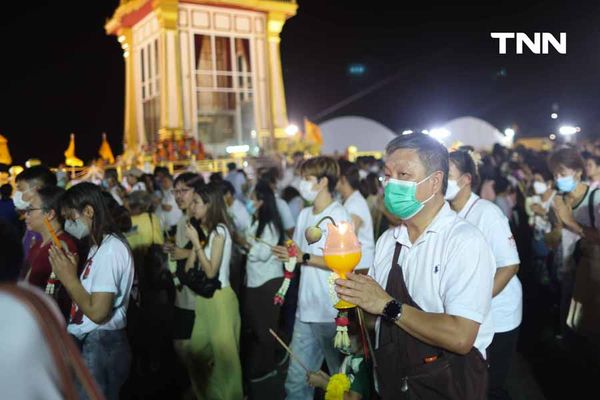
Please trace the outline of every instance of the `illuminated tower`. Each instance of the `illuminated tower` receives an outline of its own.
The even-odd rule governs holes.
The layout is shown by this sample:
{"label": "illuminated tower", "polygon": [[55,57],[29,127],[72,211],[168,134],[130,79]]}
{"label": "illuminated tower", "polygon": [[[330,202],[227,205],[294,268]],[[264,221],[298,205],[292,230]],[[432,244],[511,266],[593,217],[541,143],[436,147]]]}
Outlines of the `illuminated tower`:
{"label": "illuminated tower", "polygon": [[124,141],[127,153],[138,152],[143,145],[154,143],[160,139],[180,138],[185,134],[200,140],[207,150],[215,154],[223,154],[228,145],[250,144],[252,150],[259,145],[269,147],[273,140],[285,138],[284,128],[288,125],[280,55],[280,33],[286,20],[295,15],[297,8],[296,0],[121,0],[121,3],[105,26],[106,33],[117,36],[123,50],[126,73],[126,91]]}

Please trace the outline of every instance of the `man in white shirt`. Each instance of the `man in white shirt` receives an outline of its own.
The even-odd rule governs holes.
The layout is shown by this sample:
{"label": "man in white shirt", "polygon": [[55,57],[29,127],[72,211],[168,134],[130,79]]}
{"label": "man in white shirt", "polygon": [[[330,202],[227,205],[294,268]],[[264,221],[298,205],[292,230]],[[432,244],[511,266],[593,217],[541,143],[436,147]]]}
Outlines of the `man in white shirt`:
{"label": "man in white shirt", "polygon": [[140,181],[140,180],[143,175],[143,171],[137,168],[132,168],[126,172],[125,176],[129,187],[131,192],[138,191],[146,191],[147,189],[144,183]]}
{"label": "man in white shirt", "polygon": [[[299,216],[293,239],[298,250],[297,260],[302,261],[298,304],[291,346],[292,350],[306,367],[313,371],[319,371],[324,358],[330,371],[337,371],[340,366],[340,353],[333,347],[333,340],[336,333],[335,320],[337,313],[330,300],[328,285],[328,279],[331,272],[324,262],[322,250],[327,236],[327,221],[319,224],[324,233],[318,242],[309,245],[305,236],[306,228],[317,225],[325,215],[331,217],[338,223],[343,221],[350,222],[350,217],[342,205],[334,201],[333,194],[339,175],[339,168],[336,161],[328,157],[316,157],[306,161],[301,168],[302,179],[300,192],[304,199],[314,205],[303,209]],[[296,360],[292,360],[289,367],[285,385],[286,399],[304,400],[313,398],[313,390],[307,383],[306,372]],[[274,246],[273,251],[281,260],[288,260],[287,248],[283,246]]]}
{"label": "man in white shirt", "polygon": [[[494,273],[492,253],[480,231],[456,215],[444,200],[448,174],[448,154],[443,145],[427,135],[413,134],[396,137],[387,145],[385,202],[387,209],[403,221],[403,225],[387,230],[377,242],[374,264],[368,275],[349,274],[347,280],[336,280],[338,295],[368,312],[380,316],[377,326],[378,389],[382,399],[398,399],[403,391],[420,398],[484,399],[486,395],[487,366],[483,358],[493,336],[493,326],[490,311]],[[448,367],[450,372],[433,377],[433,372]]]}
{"label": "man in white shirt", "polygon": [[244,203],[240,202],[235,196],[236,192],[232,184],[228,181],[221,182],[223,194],[223,198],[226,205],[228,213],[233,222],[236,231],[234,234],[244,235],[246,230],[251,226],[251,217]]}
{"label": "man in white shirt", "polygon": [[237,165],[233,162],[227,164],[228,172],[224,179],[232,184],[235,190],[235,198],[239,200],[243,204],[245,204],[246,199],[244,195],[244,185],[246,184],[246,180],[244,174],[237,170]]}
{"label": "man in white shirt", "polygon": [[362,257],[355,270],[362,270],[366,273],[369,268],[373,265],[374,250],[375,244],[372,217],[367,202],[358,189],[360,183],[358,168],[355,164],[344,159],[339,161],[341,175],[338,183],[337,188],[343,200],[343,205],[350,215],[353,223],[355,232],[361,245]]}

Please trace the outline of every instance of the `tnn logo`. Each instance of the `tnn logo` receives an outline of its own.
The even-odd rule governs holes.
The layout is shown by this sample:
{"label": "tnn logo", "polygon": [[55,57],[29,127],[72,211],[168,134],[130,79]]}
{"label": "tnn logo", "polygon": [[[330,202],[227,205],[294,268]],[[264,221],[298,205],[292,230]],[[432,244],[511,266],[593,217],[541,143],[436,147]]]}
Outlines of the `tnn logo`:
{"label": "tnn logo", "polygon": [[526,45],[533,54],[549,54],[549,44],[560,54],[566,54],[567,50],[567,36],[565,32],[560,32],[560,40],[558,40],[550,33],[544,32],[542,33],[538,32],[534,33],[534,38],[532,41],[528,35],[522,32],[491,32],[491,37],[495,39],[499,39],[499,54],[506,54],[507,42],[508,39],[516,39],[516,54],[523,54],[523,46]]}

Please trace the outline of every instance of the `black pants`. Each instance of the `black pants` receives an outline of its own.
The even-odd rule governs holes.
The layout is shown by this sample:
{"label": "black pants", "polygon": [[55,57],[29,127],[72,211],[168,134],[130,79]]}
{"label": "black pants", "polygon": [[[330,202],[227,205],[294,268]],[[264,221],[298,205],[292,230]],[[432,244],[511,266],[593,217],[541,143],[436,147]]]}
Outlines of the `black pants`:
{"label": "black pants", "polygon": [[282,284],[283,278],[276,278],[266,282],[260,287],[245,289],[245,300],[243,316],[247,334],[245,347],[246,351],[245,370],[249,379],[253,379],[263,376],[276,368],[276,352],[278,345],[269,332],[269,329],[277,330],[280,312],[280,306],[274,304],[273,299],[277,291]]}
{"label": "black pants", "polygon": [[488,361],[490,365],[489,372],[489,383],[488,398],[491,400],[501,399],[503,400],[511,398],[505,388],[505,384],[515,350],[520,328],[518,327],[511,331],[499,333],[495,333],[492,343],[487,349]]}

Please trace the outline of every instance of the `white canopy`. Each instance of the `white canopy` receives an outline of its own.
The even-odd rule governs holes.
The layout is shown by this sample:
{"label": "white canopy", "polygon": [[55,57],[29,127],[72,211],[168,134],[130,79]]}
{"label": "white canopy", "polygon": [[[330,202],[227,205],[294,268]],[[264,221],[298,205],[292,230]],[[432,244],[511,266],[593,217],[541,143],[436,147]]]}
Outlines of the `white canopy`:
{"label": "white canopy", "polygon": [[319,124],[323,139],[323,143],[321,150],[323,154],[329,154],[337,152],[342,153],[350,146],[356,146],[359,151],[384,151],[386,144],[396,136],[393,131],[381,124],[373,120],[367,118],[356,116],[345,116],[332,119]]}
{"label": "white canopy", "polygon": [[454,119],[446,123],[443,127],[452,133],[441,141],[448,146],[452,146],[459,142],[462,145],[468,145],[472,146],[477,150],[490,150],[496,142],[506,146],[511,146],[513,139],[506,136],[488,122],[478,118],[467,116]]}

